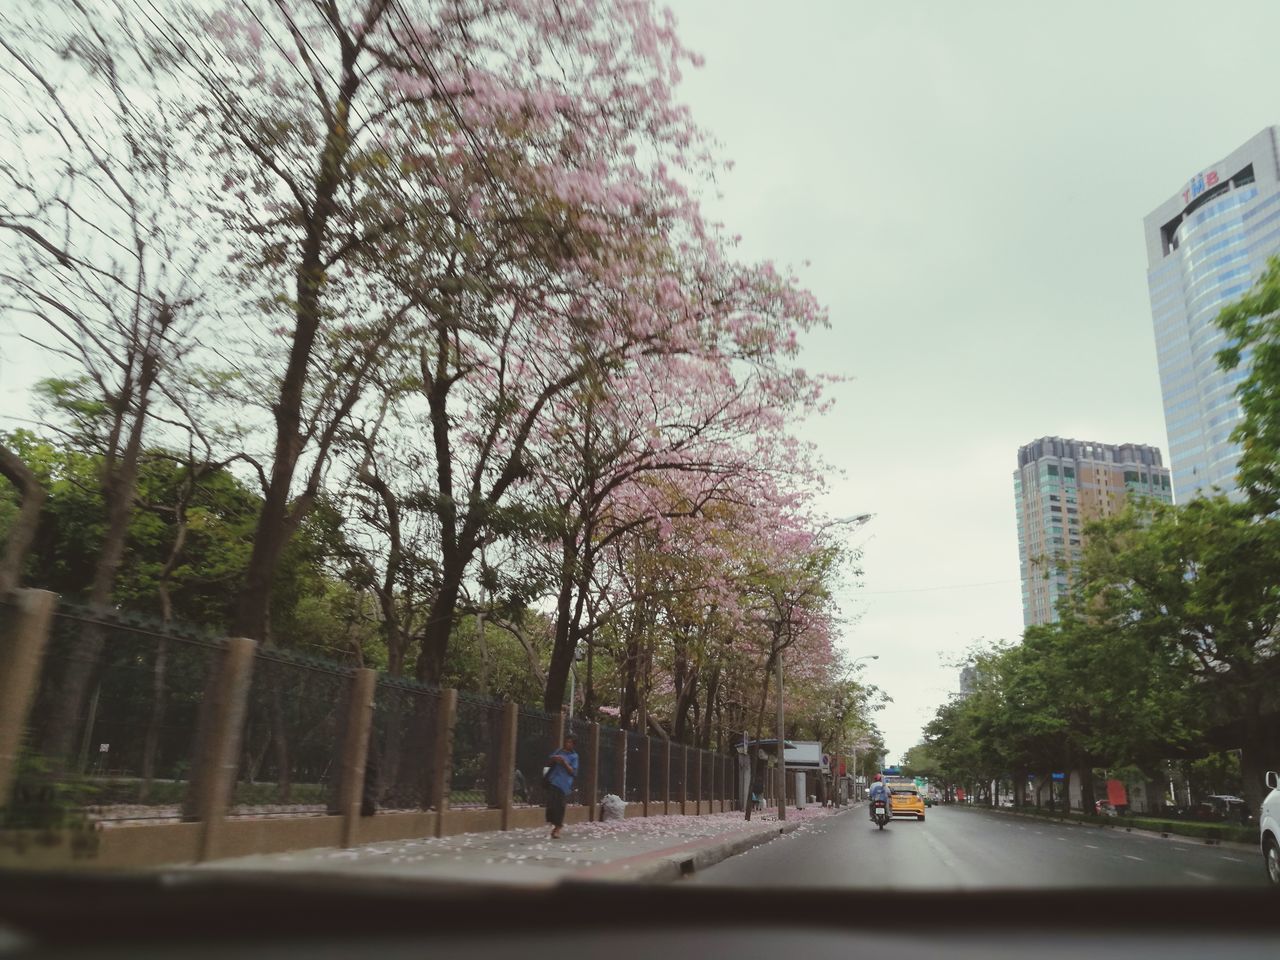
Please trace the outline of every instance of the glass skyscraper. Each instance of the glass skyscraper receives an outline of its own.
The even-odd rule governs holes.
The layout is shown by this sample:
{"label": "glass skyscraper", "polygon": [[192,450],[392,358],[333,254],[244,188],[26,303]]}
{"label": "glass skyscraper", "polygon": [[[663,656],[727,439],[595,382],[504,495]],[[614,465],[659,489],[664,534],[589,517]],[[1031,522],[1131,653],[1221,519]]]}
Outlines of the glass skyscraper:
{"label": "glass skyscraper", "polygon": [[1175,499],[1182,503],[1215,487],[1234,491],[1239,448],[1229,438],[1241,415],[1234,391],[1247,371],[1247,362],[1231,373],[1220,369],[1215,355],[1224,345],[1224,338],[1214,322],[1221,309],[1250,289],[1271,255],[1280,252],[1280,154],[1277,141],[1280,128],[1268,127],[1224,159],[1195,174],[1182,189],[1143,220],[1148,256],[1148,279]]}

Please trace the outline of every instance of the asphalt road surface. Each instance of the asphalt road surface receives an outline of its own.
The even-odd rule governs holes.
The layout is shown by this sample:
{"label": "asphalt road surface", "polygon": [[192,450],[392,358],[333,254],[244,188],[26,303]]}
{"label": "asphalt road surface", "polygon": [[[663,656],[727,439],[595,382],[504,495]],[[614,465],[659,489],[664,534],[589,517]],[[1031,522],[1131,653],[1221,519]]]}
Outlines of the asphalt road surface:
{"label": "asphalt road surface", "polygon": [[1266,884],[1261,854],[1238,846],[1213,846],[1188,838],[1167,839],[1133,834],[1120,830],[1052,823],[995,812],[945,806],[930,808],[925,822],[897,819],[880,832],[870,821],[864,804],[846,813],[826,819],[702,871],[688,881],[708,885],[748,886],[869,887],[909,889],[1196,886],[1258,886]]}

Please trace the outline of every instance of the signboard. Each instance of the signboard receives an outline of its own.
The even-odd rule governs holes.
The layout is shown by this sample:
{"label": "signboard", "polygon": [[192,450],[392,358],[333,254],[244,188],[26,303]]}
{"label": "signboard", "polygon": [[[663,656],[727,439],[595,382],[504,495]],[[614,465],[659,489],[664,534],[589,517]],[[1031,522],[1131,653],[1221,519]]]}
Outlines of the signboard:
{"label": "signboard", "polygon": [[1128,806],[1127,792],[1123,782],[1116,779],[1108,779],[1106,783],[1108,802],[1114,807]]}
{"label": "signboard", "polygon": [[824,772],[829,772],[831,765],[831,759],[829,754],[823,753],[820,760],[820,769]]}
{"label": "signboard", "polygon": [[1052,780],[1055,782],[1062,782],[1066,780],[1066,774],[1063,772],[1053,772],[1051,775]]}
{"label": "signboard", "polygon": [[1185,205],[1206,191],[1219,183],[1219,173],[1215,170],[1195,176],[1189,183],[1189,187],[1181,193]]}

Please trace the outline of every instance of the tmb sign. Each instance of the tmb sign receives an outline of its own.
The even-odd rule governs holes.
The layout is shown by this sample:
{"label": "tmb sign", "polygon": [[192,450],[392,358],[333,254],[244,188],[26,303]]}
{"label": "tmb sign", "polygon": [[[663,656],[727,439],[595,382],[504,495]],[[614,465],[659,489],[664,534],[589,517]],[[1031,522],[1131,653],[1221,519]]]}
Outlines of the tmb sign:
{"label": "tmb sign", "polygon": [[1190,182],[1188,189],[1184,190],[1182,194],[1184,204],[1188,203],[1210,188],[1218,184],[1219,180],[1219,173],[1215,170],[1195,176]]}

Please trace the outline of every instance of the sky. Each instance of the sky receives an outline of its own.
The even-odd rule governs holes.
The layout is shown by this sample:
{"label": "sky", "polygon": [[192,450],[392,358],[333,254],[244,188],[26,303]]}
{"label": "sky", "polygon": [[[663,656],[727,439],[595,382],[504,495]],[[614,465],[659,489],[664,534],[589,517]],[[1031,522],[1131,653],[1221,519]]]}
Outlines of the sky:
{"label": "sky", "polygon": [[[1044,435],[1166,446],[1146,285],[1142,217],[1185,186],[1185,181],[1280,117],[1279,2],[1239,0],[1226,15],[1203,2],[868,2],[861,0],[670,0],[686,44],[705,55],[706,67],[687,73],[681,96],[735,164],[712,211],[743,238],[742,254],[792,265],[830,311],[831,328],[808,337],[803,362],[808,369],[848,378],[833,390],[835,410],[803,429],[833,467],[827,508],[833,516],[875,515],[850,541],[863,549],[863,576],[843,596],[849,657],[864,657],[863,676],[894,698],[878,719],[894,759],[916,742],[934,710],[958,685],[954,662],[975,640],[1017,639],[1021,621],[1012,476],[1018,446]],[[0,426],[30,415],[28,387],[43,370],[10,330],[0,330]]]}
{"label": "sky", "polygon": [[1280,117],[1280,3],[1235,3],[1226,17],[1205,2],[927,2],[671,0],[685,43],[706,56],[706,66],[687,75],[682,96],[734,164],[714,212],[744,238],[743,255],[792,264],[831,313],[831,328],[807,339],[805,367],[850,378],[834,390],[835,410],[803,431],[834,466],[827,509],[836,517],[868,512],[875,517],[852,541],[864,549],[862,578],[844,595],[849,656],[879,655],[862,672],[894,699],[877,718],[894,759],[919,740],[922,726],[959,683],[953,663],[975,640],[1017,640],[1022,627],[1012,474],[1019,446],[1044,435],[1167,446],[1146,283],[1142,218],[1203,169]]}

